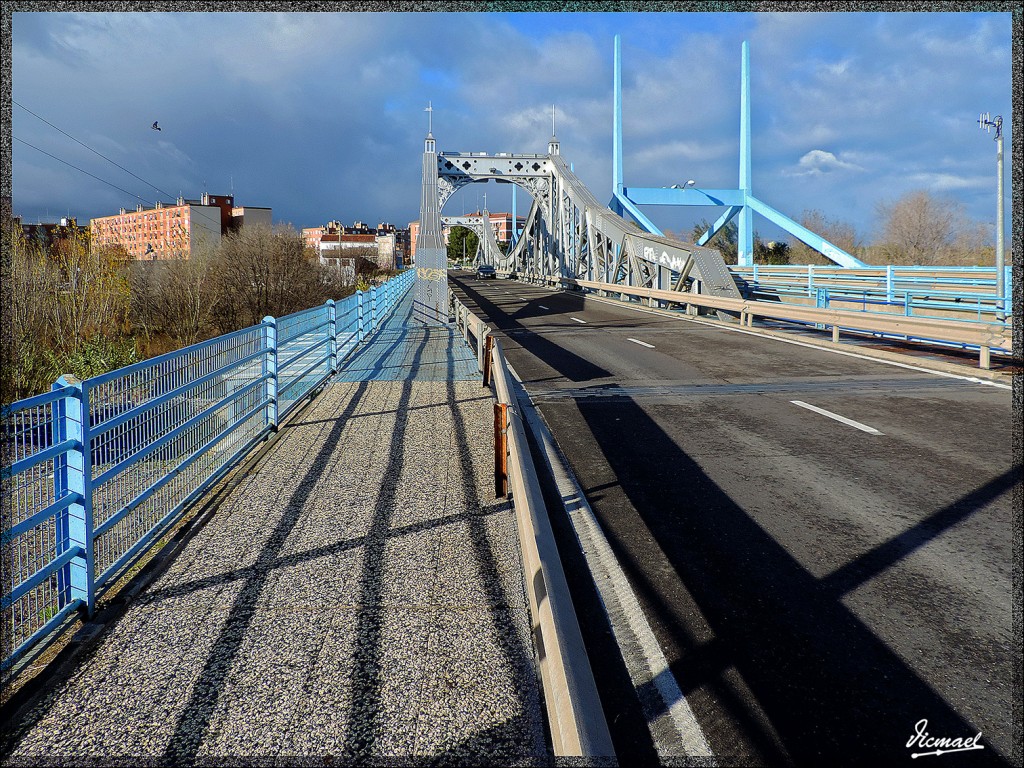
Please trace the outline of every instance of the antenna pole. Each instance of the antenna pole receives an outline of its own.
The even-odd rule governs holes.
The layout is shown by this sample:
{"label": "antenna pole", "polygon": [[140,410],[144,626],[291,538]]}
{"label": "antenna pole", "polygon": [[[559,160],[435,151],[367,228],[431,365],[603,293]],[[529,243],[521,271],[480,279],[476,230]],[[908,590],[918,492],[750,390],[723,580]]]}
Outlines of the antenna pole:
{"label": "antenna pole", "polygon": [[991,128],[995,128],[995,140],[997,144],[997,184],[996,263],[997,320],[1005,322],[1004,301],[1005,284],[1004,275],[1005,271],[1004,252],[1004,160],[1002,127],[1003,121],[1002,116],[996,116],[994,120],[990,119],[990,113],[983,113],[978,120],[979,126],[988,133]]}

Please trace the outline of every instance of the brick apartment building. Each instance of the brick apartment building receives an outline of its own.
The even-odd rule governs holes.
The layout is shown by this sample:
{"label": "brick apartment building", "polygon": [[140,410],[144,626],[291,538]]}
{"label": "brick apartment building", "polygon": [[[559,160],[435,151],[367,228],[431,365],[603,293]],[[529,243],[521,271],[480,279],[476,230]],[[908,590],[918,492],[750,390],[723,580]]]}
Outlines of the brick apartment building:
{"label": "brick apartment building", "polygon": [[235,206],[233,195],[211,195],[204,192],[200,200],[178,199],[174,205],[158,202],[154,208],[139,206],[133,212],[123,209],[116,215],[91,219],[90,226],[93,244],[97,246],[118,244],[124,247],[133,260],[160,260],[178,258],[188,258],[193,247],[203,242],[215,247],[228,232],[258,225],[271,226],[271,208]]}

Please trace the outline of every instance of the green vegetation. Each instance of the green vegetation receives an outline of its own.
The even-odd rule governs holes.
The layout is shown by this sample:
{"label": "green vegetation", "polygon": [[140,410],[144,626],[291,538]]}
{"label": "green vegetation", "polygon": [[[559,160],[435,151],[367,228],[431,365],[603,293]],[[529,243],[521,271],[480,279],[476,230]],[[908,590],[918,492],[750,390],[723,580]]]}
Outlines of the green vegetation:
{"label": "green vegetation", "polygon": [[459,226],[453,226],[449,233],[447,252],[447,258],[456,263],[463,263],[463,254],[468,263],[472,263],[476,255],[479,243],[479,239],[476,233],[467,228]]}
{"label": "green vegetation", "polygon": [[[199,247],[177,258],[151,262],[131,261],[122,247],[92,248],[88,236],[71,227],[58,231],[49,247],[25,239],[19,227],[4,226],[2,373],[0,399],[7,402],[44,392],[64,373],[84,379],[260,322],[265,315],[277,317],[350,295],[357,287],[345,284],[339,270],[321,265],[315,252],[305,248],[300,234],[289,228],[254,228],[227,235],[215,247]],[[359,258],[356,277],[363,289],[386,279],[394,272],[377,270],[375,263]]]}

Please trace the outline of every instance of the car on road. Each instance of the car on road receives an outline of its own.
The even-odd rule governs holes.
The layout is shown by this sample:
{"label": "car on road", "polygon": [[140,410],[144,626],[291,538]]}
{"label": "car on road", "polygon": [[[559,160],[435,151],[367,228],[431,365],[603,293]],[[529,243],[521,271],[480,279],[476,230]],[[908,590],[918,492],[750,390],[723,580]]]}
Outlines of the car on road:
{"label": "car on road", "polygon": [[497,278],[495,267],[490,265],[482,264],[477,267],[476,272],[476,279],[495,279]]}

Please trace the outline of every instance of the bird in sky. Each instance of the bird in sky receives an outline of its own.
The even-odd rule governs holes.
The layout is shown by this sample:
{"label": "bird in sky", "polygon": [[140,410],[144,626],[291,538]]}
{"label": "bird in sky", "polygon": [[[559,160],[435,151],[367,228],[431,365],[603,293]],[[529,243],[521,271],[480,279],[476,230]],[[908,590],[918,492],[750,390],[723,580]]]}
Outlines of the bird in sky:
{"label": "bird in sky", "polygon": [[154,130],[161,131],[162,129],[158,126],[158,121],[154,121],[152,125],[152,129]]}

